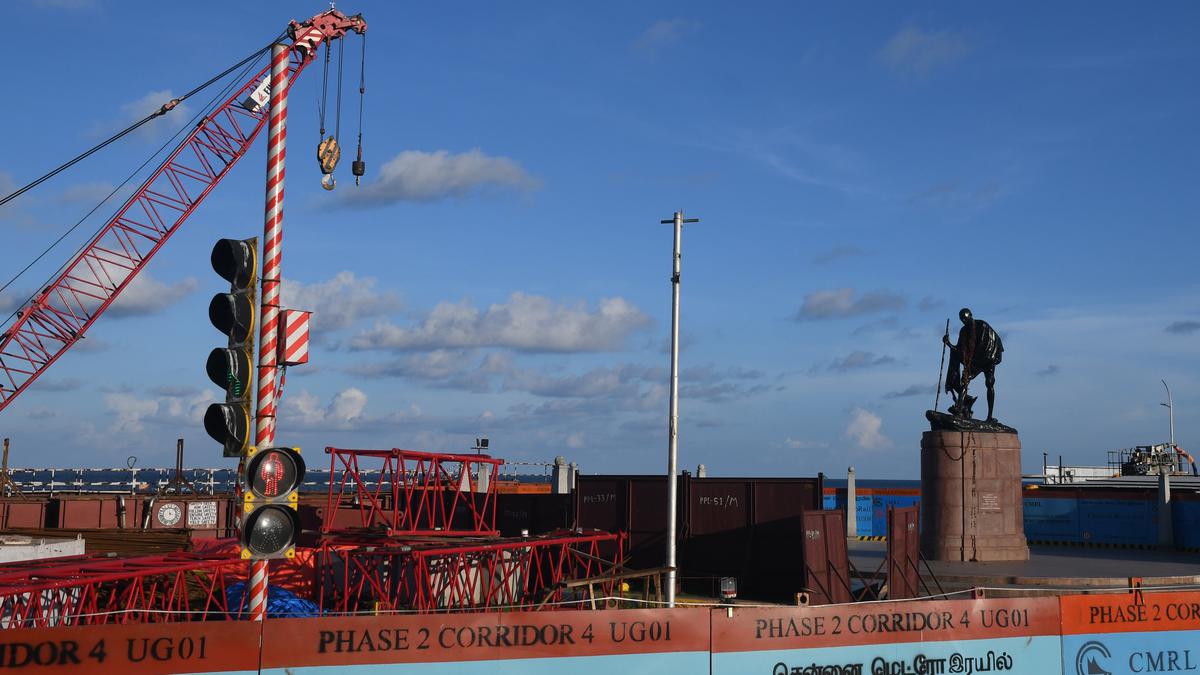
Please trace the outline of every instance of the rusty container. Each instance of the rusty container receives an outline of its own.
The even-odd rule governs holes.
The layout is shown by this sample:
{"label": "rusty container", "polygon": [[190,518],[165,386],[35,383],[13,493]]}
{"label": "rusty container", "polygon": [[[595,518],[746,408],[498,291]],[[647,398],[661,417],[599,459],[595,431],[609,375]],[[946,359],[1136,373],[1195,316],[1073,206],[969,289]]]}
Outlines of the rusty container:
{"label": "rusty container", "polygon": [[803,549],[802,562],[803,585],[807,604],[823,604],[846,603],[851,601],[851,582],[843,512],[839,510],[812,510],[804,513],[801,519],[803,524]]}
{"label": "rusty container", "polygon": [[684,577],[710,577],[735,576],[745,590],[753,560],[754,523],[753,482],[741,479],[705,478],[689,480],[686,501],[684,536],[681,546],[680,563]]}
{"label": "rusty container", "polygon": [[84,528],[118,529],[120,525],[120,510],[123,502],[125,527],[135,529],[141,526],[145,502],[142,496],[111,494],[82,494],[78,495],[57,495],[50,498],[46,526],[71,529]]}
{"label": "rusty container", "polygon": [[[328,494],[315,492],[300,494],[298,500],[298,514],[300,518],[302,529],[306,531],[320,532],[328,519]],[[333,521],[330,525],[330,530],[340,530],[357,529],[363,527],[363,517],[361,507],[348,500],[339,505]],[[384,495],[381,501],[385,509],[390,502],[390,496]]]}
{"label": "rusty container", "polygon": [[49,500],[45,498],[24,498],[14,497],[0,499],[0,523],[4,529],[15,528],[45,528],[49,510]]}
{"label": "rusty container", "polygon": [[919,597],[920,593],[919,505],[899,508],[889,508],[887,514],[887,552],[886,559],[888,594],[888,599],[893,600]]}
{"label": "rusty container", "polygon": [[[575,510],[575,526],[587,529],[597,529],[609,532],[624,532],[629,536],[626,545],[628,567],[636,569],[650,569],[665,566],[667,514],[666,510],[667,481],[664,475],[611,475],[606,476],[577,476],[574,494]],[[677,513],[682,515],[686,489],[687,478],[685,474],[679,479],[677,495]],[[678,531],[682,531],[683,517],[677,517]]]}
{"label": "rusty container", "polygon": [[1020,448],[1020,441],[1015,433],[939,431],[928,431],[923,434],[921,445],[921,464],[920,533],[922,554],[930,560],[978,561],[1028,560],[1029,552],[1024,532]]}
{"label": "rusty container", "polygon": [[571,527],[573,521],[572,514],[572,496],[567,494],[533,493],[514,493],[497,493],[497,526],[503,536],[520,536],[524,530],[532,535],[544,533]]}
{"label": "rusty container", "polygon": [[815,478],[793,477],[769,478],[690,478],[687,482],[687,504],[681,562],[685,575],[694,578],[693,585],[698,592],[708,592],[718,577],[731,576],[738,579],[739,589],[764,597],[790,595],[802,587],[804,578],[802,566],[803,544],[801,517],[806,511],[820,509],[823,496],[823,475]]}

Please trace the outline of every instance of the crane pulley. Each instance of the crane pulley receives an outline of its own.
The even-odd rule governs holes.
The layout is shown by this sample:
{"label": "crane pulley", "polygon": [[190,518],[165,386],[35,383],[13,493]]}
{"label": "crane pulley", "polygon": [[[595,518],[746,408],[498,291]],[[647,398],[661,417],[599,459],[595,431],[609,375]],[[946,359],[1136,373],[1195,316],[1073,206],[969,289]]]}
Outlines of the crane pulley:
{"label": "crane pulley", "polygon": [[[336,181],[333,176],[334,171],[341,158],[341,121],[344,60],[344,43],[339,38],[338,43],[335,115],[334,134],[326,135],[326,115],[328,104],[329,74],[332,57],[333,41],[326,41],[321,97],[318,104],[319,114],[319,136],[317,148],[317,161],[322,173],[321,186],[327,190],[333,190],[336,186]],[[363,34],[360,62],[358,145],[356,158],[352,165],[352,171],[357,186],[365,172],[365,163],[362,159],[362,120],[363,100],[365,96],[365,67],[366,49],[365,34]]]}
{"label": "crane pulley", "polygon": [[[258,71],[200,120],[108,221],[96,233],[27,304],[14,314],[14,319],[0,334],[0,411],[6,407],[85,334],[92,325],[245,154],[271,114],[263,96],[270,66]],[[332,9],[303,22],[291,21],[286,34],[292,39],[286,74],[288,83],[294,82],[321,46],[353,32],[365,35],[367,24],[361,15],[349,16]],[[179,104],[173,100],[140,122],[1,200],[1,205],[102,148],[152,118],[165,113]],[[267,50],[261,50],[213,80],[181,97],[180,101],[223,76],[261,56]]]}

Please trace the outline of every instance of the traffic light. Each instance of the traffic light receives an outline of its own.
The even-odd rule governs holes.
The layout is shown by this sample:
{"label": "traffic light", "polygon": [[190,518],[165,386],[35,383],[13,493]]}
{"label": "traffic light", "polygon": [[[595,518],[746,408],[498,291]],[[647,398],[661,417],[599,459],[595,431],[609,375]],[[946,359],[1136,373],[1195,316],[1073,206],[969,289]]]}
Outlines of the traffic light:
{"label": "traffic light", "polygon": [[250,448],[242,467],[241,483],[243,495],[240,535],[241,558],[257,560],[294,557],[296,539],[300,531],[300,523],[297,510],[297,493],[305,474],[305,465],[298,448],[273,447],[264,449]]}
{"label": "traffic light", "polygon": [[204,417],[204,426],[207,433],[224,447],[224,457],[238,457],[244,455],[252,442],[253,431],[252,418],[254,370],[253,363],[255,319],[255,284],[257,280],[257,237],[245,240],[221,239],[214,246],[211,256],[212,268],[223,278],[230,282],[230,292],[216,294],[209,304],[209,318],[213,325],[228,337],[228,347],[213,349],[205,365],[210,380],[226,391],[225,402],[209,405]]}

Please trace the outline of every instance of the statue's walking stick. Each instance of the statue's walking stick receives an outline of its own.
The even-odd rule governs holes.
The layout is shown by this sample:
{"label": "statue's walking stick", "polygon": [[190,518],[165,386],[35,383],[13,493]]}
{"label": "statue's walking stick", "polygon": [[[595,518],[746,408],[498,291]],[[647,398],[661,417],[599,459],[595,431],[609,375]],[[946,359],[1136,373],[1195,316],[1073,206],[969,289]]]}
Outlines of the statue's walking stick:
{"label": "statue's walking stick", "polygon": [[934,411],[937,411],[940,400],[940,394],[942,387],[943,376],[945,361],[946,345],[949,335],[949,327],[950,321],[948,318],[946,322],[945,336],[939,368],[939,374],[936,389]]}

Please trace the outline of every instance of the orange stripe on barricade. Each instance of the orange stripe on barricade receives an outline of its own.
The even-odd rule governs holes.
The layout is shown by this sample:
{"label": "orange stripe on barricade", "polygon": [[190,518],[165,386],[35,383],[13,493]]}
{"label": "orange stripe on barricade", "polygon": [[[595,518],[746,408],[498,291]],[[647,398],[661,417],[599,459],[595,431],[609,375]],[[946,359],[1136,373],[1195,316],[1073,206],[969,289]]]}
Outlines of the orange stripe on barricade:
{"label": "orange stripe on barricade", "polygon": [[712,649],[713,653],[882,644],[891,643],[1058,635],[1060,624],[1057,598],[1014,598],[1008,599],[926,601],[768,609],[758,608],[732,610],[732,616],[727,611],[717,610],[712,613]]}
{"label": "orange stripe on barricade", "polygon": [[1130,592],[1110,594],[1061,596],[1062,630],[1063,635],[1103,633],[1188,630],[1200,630],[1200,592]]}
{"label": "orange stripe on barricade", "polygon": [[242,622],[197,622],[193,623],[157,623],[7,630],[0,632],[0,669],[44,673],[119,673],[123,675],[164,675],[169,673],[204,672],[257,671],[259,655],[259,625]]}
{"label": "orange stripe on barricade", "polygon": [[620,610],[492,613],[268,620],[264,635],[262,668],[337,666],[359,664],[459,662],[532,658],[597,656],[636,653],[707,652],[709,645],[709,611],[708,610]]}

